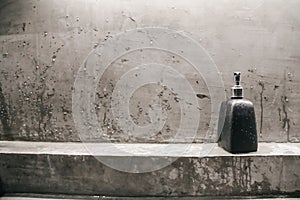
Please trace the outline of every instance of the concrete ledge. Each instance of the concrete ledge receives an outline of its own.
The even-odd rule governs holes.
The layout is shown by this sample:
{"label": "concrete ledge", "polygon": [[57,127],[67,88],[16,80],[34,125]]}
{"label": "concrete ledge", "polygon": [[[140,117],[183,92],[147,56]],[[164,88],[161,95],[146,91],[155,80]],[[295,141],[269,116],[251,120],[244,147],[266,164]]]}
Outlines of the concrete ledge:
{"label": "concrete ledge", "polygon": [[157,171],[139,174],[127,173],[115,170],[101,163],[87,151],[82,143],[54,143],[32,142],[11,142],[1,141],[0,146],[0,174],[3,189],[5,193],[33,193],[56,194],[120,196],[155,196],[160,197],[183,196],[216,196],[263,195],[300,195],[300,143],[260,143],[258,152],[246,154],[229,154],[215,145],[210,153],[204,157],[199,157],[199,152],[206,148],[205,144],[193,144],[189,150],[179,154],[181,145],[177,145],[178,149],[168,153],[160,155],[156,152],[148,154],[139,154],[139,152],[156,148],[161,145],[167,144],[116,144],[118,148],[129,148],[137,154],[114,152],[110,144],[92,144],[101,149],[96,156],[107,157],[113,159],[134,159],[179,157],[174,163]]}
{"label": "concrete ledge", "polygon": [[[12,141],[0,141],[0,154],[38,154],[61,155],[88,155],[92,154],[87,149],[88,146],[98,150],[96,156],[149,156],[192,157],[200,157],[204,149],[213,148],[207,152],[208,154],[204,157],[222,157],[235,156],[239,157],[248,156],[296,156],[300,156],[300,143],[259,143],[257,152],[253,152],[245,154],[231,154],[221,148],[216,144],[191,144],[187,150],[186,148],[187,144],[176,144],[174,149],[169,152],[155,151],[153,150],[159,147],[165,147],[169,144],[137,143],[87,143],[65,142],[34,142]],[[125,151],[116,151],[116,147]],[[146,151],[146,154],[142,153]]]}

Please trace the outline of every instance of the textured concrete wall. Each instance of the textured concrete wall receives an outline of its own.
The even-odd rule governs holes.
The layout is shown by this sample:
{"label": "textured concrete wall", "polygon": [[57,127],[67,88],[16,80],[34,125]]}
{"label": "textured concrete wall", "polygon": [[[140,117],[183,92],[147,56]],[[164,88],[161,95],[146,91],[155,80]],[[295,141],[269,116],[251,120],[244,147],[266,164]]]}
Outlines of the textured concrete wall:
{"label": "textured concrete wall", "polygon": [[[0,139],[5,140],[61,141],[80,141],[72,118],[72,89],[78,69],[89,53],[101,43],[105,43],[116,34],[130,29],[148,27],[163,27],[184,32],[202,45],[219,69],[228,95],[232,84],[232,71],[242,71],[246,98],[254,102],[260,141],[300,142],[300,109],[299,105],[300,93],[299,77],[300,51],[300,16],[299,11],[300,1],[268,0],[223,1],[215,0],[184,1],[132,0],[121,1],[97,0],[86,1],[82,0],[69,1],[65,0],[31,0],[25,1],[1,0],[0,5],[0,97],[1,123]],[[106,132],[108,139],[115,141],[162,141],[173,136],[177,131],[180,112],[174,95],[169,88],[159,96],[164,89],[153,84],[145,86],[136,91],[130,103],[132,116],[137,124],[147,124],[147,107],[150,99],[161,104],[167,103],[168,121],[162,131],[150,138],[142,139],[129,137],[121,131],[111,113],[110,98],[115,84],[124,71],[132,68],[140,63],[155,62],[172,66],[183,74],[197,92],[201,117],[196,141],[202,141],[209,124],[211,99],[203,78],[184,60],[167,52],[148,50],[140,52],[132,52],[114,61],[99,82],[97,92],[97,104],[96,109],[100,125]]]}

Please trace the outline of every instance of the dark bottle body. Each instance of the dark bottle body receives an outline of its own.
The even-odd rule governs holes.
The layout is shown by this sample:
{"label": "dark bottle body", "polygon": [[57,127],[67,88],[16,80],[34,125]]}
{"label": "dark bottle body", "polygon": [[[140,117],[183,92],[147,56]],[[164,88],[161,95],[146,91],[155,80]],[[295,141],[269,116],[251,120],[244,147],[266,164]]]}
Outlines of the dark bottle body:
{"label": "dark bottle body", "polygon": [[222,103],[220,111],[218,130],[219,138],[218,144],[223,148],[228,151],[232,153],[244,153],[257,151],[257,135],[255,113],[254,108],[252,103],[248,100],[241,98],[233,98],[229,100]]}

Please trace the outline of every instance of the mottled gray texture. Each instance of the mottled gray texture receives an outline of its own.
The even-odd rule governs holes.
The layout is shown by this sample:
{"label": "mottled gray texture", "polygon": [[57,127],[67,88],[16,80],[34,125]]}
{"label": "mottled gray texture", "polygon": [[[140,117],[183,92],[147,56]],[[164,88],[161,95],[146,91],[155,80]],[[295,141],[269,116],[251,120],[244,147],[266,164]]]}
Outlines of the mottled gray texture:
{"label": "mottled gray texture", "polygon": [[[67,0],[51,0],[47,1],[29,0],[0,0],[0,100],[1,140],[58,141],[79,141],[72,117],[72,89],[76,74],[84,59],[93,48],[119,33],[130,29],[155,26],[168,28],[184,32],[201,44],[210,55],[220,71],[229,96],[232,83],[232,71],[241,71],[243,75],[242,83],[245,89],[245,96],[254,103],[259,133],[259,141],[300,142],[300,112],[299,101],[300,97],[299,86],[300,43],[299,36],[300,27],[299,14],[300,1],[268,0],[253,0],[237,1],[231,0],[167,1],[155,0],[150,1],[142,0],[113,1],[105,0],[75,0],[71,3]],[[199,99],[201,117],[196,142],[201,142],[208,127],[210,116],[210,96],[203,80],[188,63],[178,57],[166,52],[146,50],[142,52],[134,52],[117,59],[105,73],[99,83],[96,108],[100,124],[107,132],[107,137],[114,142],[160,142],[175,135],[180,113],[176,99],[171,90],[158,87],[154,85],[148,85],[138,90],[133,97],[130,108],[134,122],[142,125],[148,123],[146,111],[151,97],[168,109],[168,122],[161,132],[151,138],[145,139],[132,138],[124,134],[117,126],[111,114],[110,99],[114,85],[120,76],[129,69],[140,63],[155,62],[172,66],[186,76],[194,88]]]}

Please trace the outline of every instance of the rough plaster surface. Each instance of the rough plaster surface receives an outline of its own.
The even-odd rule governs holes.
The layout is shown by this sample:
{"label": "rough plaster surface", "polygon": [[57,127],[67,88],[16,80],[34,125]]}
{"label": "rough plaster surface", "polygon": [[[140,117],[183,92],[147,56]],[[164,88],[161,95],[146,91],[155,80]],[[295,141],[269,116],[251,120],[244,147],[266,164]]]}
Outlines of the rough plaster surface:
{"label": "rough plaster surface", "polygon": [[[256,153],[235,155],[225,152],[217,146],[212,153],[206,157],[198,157],[198,151],[203,144],[197,144],[188,154],[181,157],[169,166],[157,171],[137,174],[120,172],[104,165],[93,157],[85,152],[80,143],[50,143],[36,143],[36,151],[31,151],[33,142],[24,142],[17,144],[13,142],[1,142],[2,149],[0,156],[0,176],[2,180],[3,191],[7,193],[32,193],[86,195],[125,196],[207,196],[271,195],[290,194],[299,195],[300,183],[299,153],[300,149],[299,144],[290,144],[291,150],[286,150],[285,144],[277,144],[277,151],[273,150],[274,144],[263,143],[260,147],[261,151]],[[129,159],[133,162],[139,160],[163,158],[164,155],[135,156],[106,154],[100,156],[107,156],[113,159]],[[147,144],[151,146],[158,144]]]}
{"label": "rough plaster surface", "polygon": [[[0,6],[0,118],[0,140],[57,141],[80,141],[72,117],[72,89],[78,69],[88,54],[100,43],[104,43],[116,34],[130,29],[148,27],[163,27],[184,32],[201,44],[219,68],[228,96],[232,82],[232,71],[242,71],[242,83],[245,89],[245,97],[254,102],[260,141],[275,142],[300,142],[299,110],[300,48],[300,19],[299,15],[300,1],[296,0],[287,1],[281,0],[254,0],[236,1],[232,0],[192,1],[167,0],[163,1],[129,0],[125,1],[93,0],[89,1],[77,0],[72,1],[60,0],[39,1],[35,0],[22,1],[2,0]],[[190,82],[199,98],[198,100],[201,116],[196,142],[201,142],[208,127],[210,116],[210,97],[205,83],[199,74],[185,61],[167,52],[146,50],[125,55],[114,61],[101,79],[97,90],[96,109],[100,124],[112,142],[160,142],[176,133],[180,113],[176,99],[171,90],[148,84],[135,92],[130,103],[131,116],[138,125],[149,124],[146,111],[150,98],[168,108],[168,121],[166,126],[158,133],[152,137],[144,139],[132,138],[122,133],[111,114],[110,99],[115,83],[124,72],[140,63],[155,62],[171,66],[180,71]]]}

